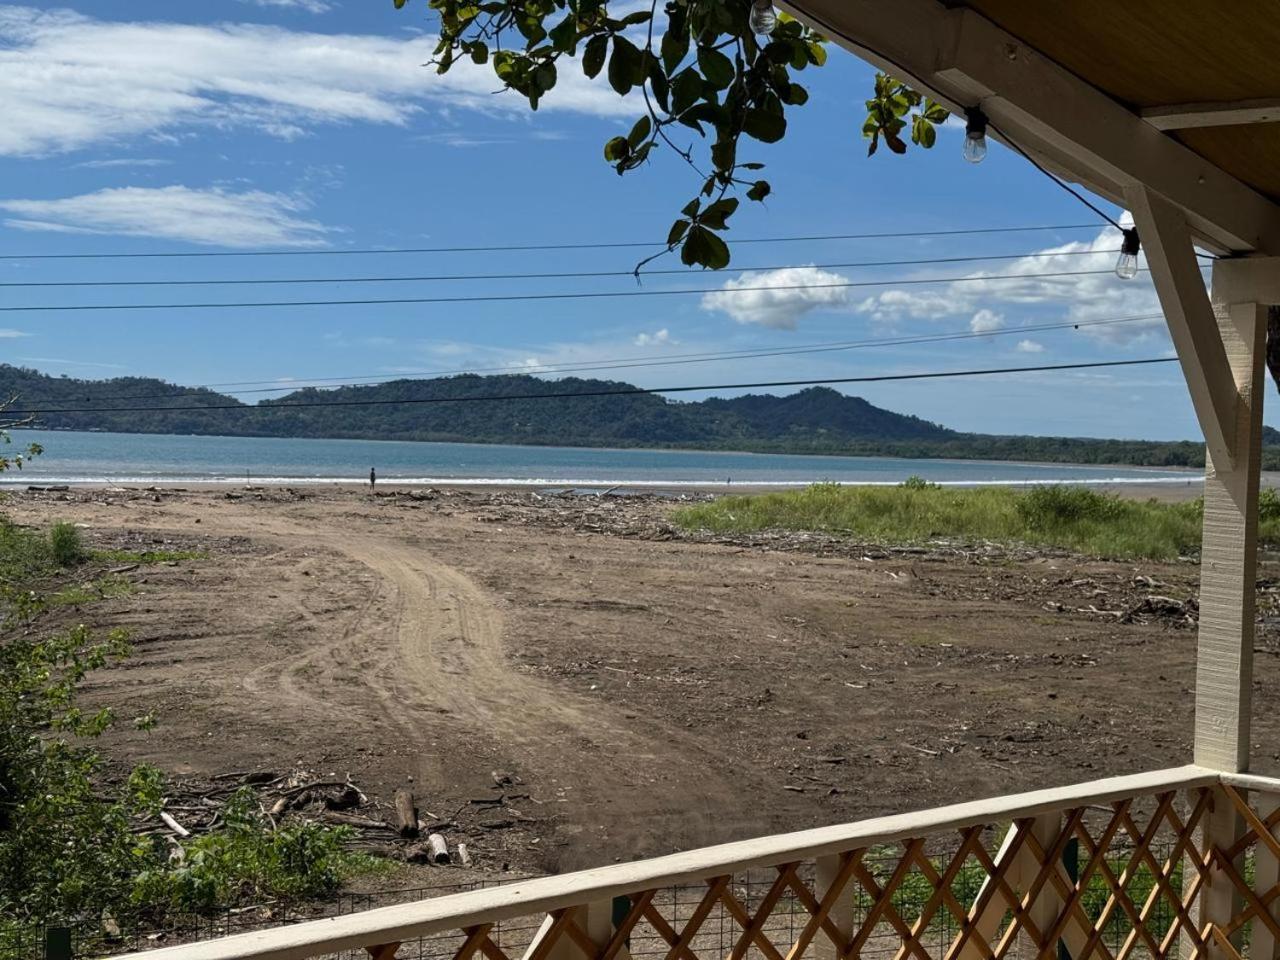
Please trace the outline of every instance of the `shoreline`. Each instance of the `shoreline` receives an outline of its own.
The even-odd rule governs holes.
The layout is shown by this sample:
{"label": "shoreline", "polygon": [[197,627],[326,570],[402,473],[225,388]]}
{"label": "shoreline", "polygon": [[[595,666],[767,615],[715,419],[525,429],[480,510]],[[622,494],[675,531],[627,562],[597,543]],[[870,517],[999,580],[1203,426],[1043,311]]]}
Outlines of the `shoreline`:
{"label": "shoreline", "polygon": [[[815,483],[828,482],[850,487],[898,487],[902,481],[783,481],[750,480],[726,482],[694,480],[617,480],[534,478],[379,478],[376,495],[392,495],[434,488],[466,492],[522,492],[546,495],[688,497],[799,491]],[[202,492],[301,488],[320,494],[349,495],[369,490],[367,480],[350,478],[280,477],[227,477],[158,478],[142,477],[116,478],[70,478],[11,475],[0,478],[0,494],[37,490],[89,490]],[[997,488],[1026,489],[1052,485],[1078,486],[1129,499],[1189,500],[1203,493],[1203,475],[1189,472],[1185,477],[1117,477],[1072,479],[969,481],[937,481],[939,486],[958,489]],[[1280,487],[1280,472],[1262,474],[1263,487]]]}

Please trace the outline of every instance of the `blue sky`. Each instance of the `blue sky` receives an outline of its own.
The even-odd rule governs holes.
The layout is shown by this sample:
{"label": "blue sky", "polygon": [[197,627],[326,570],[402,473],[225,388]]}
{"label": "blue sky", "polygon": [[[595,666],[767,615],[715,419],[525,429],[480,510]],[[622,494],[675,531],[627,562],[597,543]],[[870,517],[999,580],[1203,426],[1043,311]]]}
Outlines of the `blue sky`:
{"label": "blue sky", "polygon": [[[603,141],[630,128],[635,107],[569,71],[534,116],[517,97],[499,95],[487,67],[440,77],[422,66],[433,46],[425,2],[395,12],[391,0],[222,0],[193,4],[138,0],[96,0],[91,4],[0,7],[0,254],[368,249],[537,243],[602,243],[659,239],[697,185],[676,158],[657,153],[650,167],[619,178],[600,157]],[[1095,229],[974,237],[738,245],[733,265],[763,268],[746,274],[653,277],[644,288],[717,289],[719,293],[631,299],[201,311],[7,312],[0,319],[0,359],[70,376],[152,375],[183,383],[291,380],[671,359],[682,355],[960,332],[996,334],[960,341],[588,372],[648,386],[849,376],[976,367],[1171,356],[1169,341],[1158,318],[1063,331],[1019,331],[1022,326],[1154,315],[1159,309],[1146,275],[1126,283],[1106,275],[1035,281],[1031,272],[1110,269],[1119,238],[1101,225]],[[1014,154],[996,145],[981,166],[962,162],[960,131],[947,128],[934,150],[867,158],[858,129],[873,70],[835,49],[826,67],[808,74],[811,102],[793,113],[785,142],[752,150],[775,189],[767,205],[744,204],[729,237],[749,238],[1093,222],[1093,215]],[[967,430],[1159,438],[1199,435],[1176,364],[848,388],[878,404]],[[0,283],[82,280],[262,278],[629,270],[638,251],[600,248],[577,251],[204,259],[0,261]],[[629,278],[605,278],[223,288],[8,288],[2,305],[441,296],[636,289]],[[1023,261],[868,269],[824,264],[1055,251],[1067,255]],[[891,281],[985,274],[1019,278],[899,287]],[[879,287],[739,291],[734,289],[866,281],[887,282]]]}

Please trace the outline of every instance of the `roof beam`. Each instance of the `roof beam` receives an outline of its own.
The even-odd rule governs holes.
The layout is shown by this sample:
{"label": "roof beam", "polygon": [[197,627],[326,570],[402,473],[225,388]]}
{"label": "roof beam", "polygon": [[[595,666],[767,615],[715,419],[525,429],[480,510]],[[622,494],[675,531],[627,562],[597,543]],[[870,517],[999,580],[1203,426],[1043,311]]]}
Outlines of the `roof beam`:
{"label": "roof beam", "polygon": [[1192,232],[1213,251],[1280,253],[1280,207],[1148,123],[1128,109],[971,9],[947,9],[935,0],[896,0],[892,5],[873,0],[783,0],[795,14],[858,55],[921,89],[952,109],[979,103],[998,129],[1028,151],[1037,154],[1099,194],[1123,205],[1125,189],[1143,183],[1182,209]]}
{"label": "roof beam", "polygon": [[1209,102],[1180,104],[1147,108],[1141,111],[1142,119],[1159,130],[1170,130],[1280,122],[1280,97],[1229,102]]}
{"label": "roof beam", "polygon": [[1150,271],[1213,464],[1229,471],[1236,459],[1236,427],[1240,398],[1224,344],[1187,225],[1180,211],[1145,187],[1130,188],[1127,199],[1142,241]]}

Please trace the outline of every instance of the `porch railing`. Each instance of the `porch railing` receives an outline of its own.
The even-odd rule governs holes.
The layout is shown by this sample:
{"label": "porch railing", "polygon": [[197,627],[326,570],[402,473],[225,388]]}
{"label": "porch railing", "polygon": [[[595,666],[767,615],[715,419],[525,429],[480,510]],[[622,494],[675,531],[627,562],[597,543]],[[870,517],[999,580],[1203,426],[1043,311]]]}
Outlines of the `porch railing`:
{"label": "porch railing", "polygon": [[290,960],[347,954],[378,960],[623,960],[651,956],[672,960],[849,960],[868,956],[889,960],[1126,959],[1133,957],[1280,959],[1280,781],[1188,766],[709,847],[643,861],[530,880],[419,902],[131,955],[149,960]]}

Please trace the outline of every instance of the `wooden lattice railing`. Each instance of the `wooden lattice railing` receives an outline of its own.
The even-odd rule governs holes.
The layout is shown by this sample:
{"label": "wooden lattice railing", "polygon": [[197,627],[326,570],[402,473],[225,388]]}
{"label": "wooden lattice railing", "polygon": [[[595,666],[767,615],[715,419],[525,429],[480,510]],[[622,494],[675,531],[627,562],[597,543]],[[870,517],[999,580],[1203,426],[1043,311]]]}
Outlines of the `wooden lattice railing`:
{"label": "wooden lattice railing", "polygon": [[1126,959],[1179,955],[1197,960],[1280,959],[1280,781],[1185,767],[713,847],[650,860],[530,881],[135,955],[155,960],[287,960],[347,954],[372,960],[628,960],[650,956],[671,960],[850,960],[868,956],[887,960]]}

